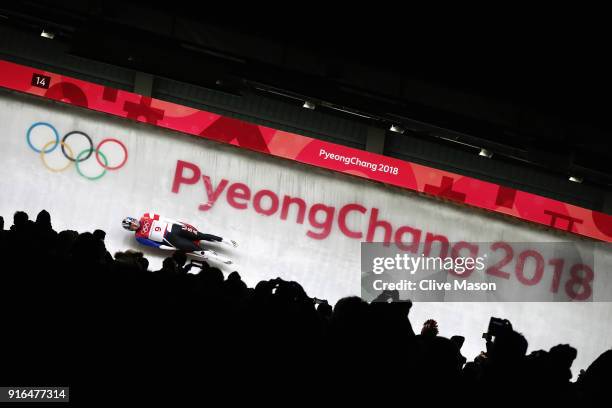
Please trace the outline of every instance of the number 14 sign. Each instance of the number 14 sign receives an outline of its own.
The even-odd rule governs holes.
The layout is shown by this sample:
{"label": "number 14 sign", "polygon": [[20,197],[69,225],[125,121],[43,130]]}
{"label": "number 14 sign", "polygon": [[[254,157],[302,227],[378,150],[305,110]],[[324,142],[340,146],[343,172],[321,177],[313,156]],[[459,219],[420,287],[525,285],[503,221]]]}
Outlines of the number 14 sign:
{"label": "number 14 sign", "polygon": [[32,77],[31,85],[37,87],[47,89],[49,88],[51,79],[50,76],[46,76],[41,74],[34,73]]}

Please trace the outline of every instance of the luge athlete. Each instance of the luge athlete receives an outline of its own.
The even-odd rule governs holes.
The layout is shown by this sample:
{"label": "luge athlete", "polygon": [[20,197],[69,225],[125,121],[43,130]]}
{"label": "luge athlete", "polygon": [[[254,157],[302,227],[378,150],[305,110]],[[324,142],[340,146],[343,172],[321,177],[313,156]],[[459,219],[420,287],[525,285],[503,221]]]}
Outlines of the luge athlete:
{"label": "luge athlete", "polygon": [[211,249],[203,248],[201,241],[216,242],[226,245],[233,248],[237,247],[236,241],[225,239],[219,236],[199,232],[196,228],[187,223],[160,216],[159,214],[149,213],[145,213],[139,220],[132,217],[127,217],[123,219],[122,226],[127,230],[135,232],[135,237],[138,242],[144,245],[162,249],[171,249],[182,250],[199,257],[206,259],[210,258],[215,259],[226,264],[231,264],[232,261],[221,256]]}

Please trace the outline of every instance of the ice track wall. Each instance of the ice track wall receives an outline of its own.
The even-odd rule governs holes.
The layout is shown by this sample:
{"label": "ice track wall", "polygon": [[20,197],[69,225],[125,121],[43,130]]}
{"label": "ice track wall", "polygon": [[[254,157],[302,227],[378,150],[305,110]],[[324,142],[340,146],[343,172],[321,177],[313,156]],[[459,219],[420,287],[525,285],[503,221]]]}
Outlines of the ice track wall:
{"label": "ice track wall", "polygon": [[[419,229],[424,237],[427,233],[444,235],[449,241],[510,242],[543,242],[580,239],[538,228],[477,210],[470,209],[353,177],[170,131],[32,97],[4,92],[0,93],[0,118],[2,166],[0,170],[0,212],[9,226],[14,211],[24,209],[33,219],[42,208],[50,211],[55,230],[70,228],[86,231],[101,228],[107,232],[107,246],[111,252],[132,248],[145,252],[153,269],[159,268],[165,253],[139,246],[132,235],[121,228],[120,220],[127,215],[138,216],[150,210],[191,223],[201,230],[237,240],[241,244],[236,251],[219,249],[238,263],[234,268],[224,268],[225,273],[237,268],[248,284],[278,276],[300,282],[310,295],[336,302],[341,297],[360,293],[360,242],[367,239],[380,241],[390,236],[392,241],[401,225]],[[610,303],[420,303],[413,307],[411,318],[416,330],[427,317],[438,320],[442,335],[460,334],[467,337],[463,352],[471,360],[484,346],[480,337],[491,315],[508,318],[530,340],[530,350],[549,347],[561,342],[573,344],[580,351],[573,369],[584,368],[599,354],[612,346],[612,307]],[[42,157],[35,149],[52,149],[56,129],[60,140],[68,133],[77,131],[65,140],[75,157],[82,152],[81,160],[87,156],[88,135],[95,147],[104,141],[100,149],[104,157],[93,155],[76,166],[67,162],[60,145]],[[612,264],[609,247],[598,249],[598,261],[607,269]],[[127,159],[123,165],[94,180],[103,170],[98,160],[110,168],[120,166],[127,151]],[[391,231],[377,225],[383,221],[389,223]]]}

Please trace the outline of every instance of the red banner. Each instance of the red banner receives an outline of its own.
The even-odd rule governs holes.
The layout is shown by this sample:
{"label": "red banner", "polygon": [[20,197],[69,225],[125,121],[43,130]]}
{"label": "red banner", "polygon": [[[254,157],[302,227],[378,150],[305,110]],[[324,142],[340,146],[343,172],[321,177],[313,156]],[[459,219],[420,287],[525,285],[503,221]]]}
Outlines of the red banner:
{"label": "red banner", "polygon": [[472,178],[312,138],[226,117],[213,113],[139,95],[5,61],[0,61],[0,87],[43,97],[129,119],[233,145],[267,154],[404,188],[504,214],[558,229],[612,243],[612,216],[552,199]]}

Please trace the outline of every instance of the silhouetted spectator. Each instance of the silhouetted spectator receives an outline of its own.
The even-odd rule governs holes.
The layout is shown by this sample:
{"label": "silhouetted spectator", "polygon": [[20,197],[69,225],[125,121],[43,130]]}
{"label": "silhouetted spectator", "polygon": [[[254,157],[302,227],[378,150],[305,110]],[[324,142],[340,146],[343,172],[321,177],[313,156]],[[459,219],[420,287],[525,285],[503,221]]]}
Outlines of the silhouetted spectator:
{"label": "silhouetted spectator", "polygon": [[422,328],[421,333],[421,335],[426,336],[434,337],[438,335],[439,332],[437,323],[434,319],[430,319],[426,321],[425,321]]}
{"label": "silhouetted spectator", "polygon": [[105,240],[106,232],[102,230],[98,229],[95,229],[93,233],[94,238],[99,240],[103,241]]}
{"label": "silhouetted spectator", "polygon": [[612,350],[607,350],[598,357],[580,376],[577,385],[584,401],[594,405],[596,403],[604,407],[610,398],[610,384],[612,384]]}
{"label": "silhouetted spectator", "polygon": [[[11,327],[4,336],[3,370],[5,383],[71,384],[107,368],[113,376],[124,374],[128,377],[169,374],[175,377],[202,367],[224,381],[231,379],[234,393],[243,391],[234,382],[237,372],[266,382],[277,389],[304,385],[313,394],[328,390],[356,392],[365,378],[375,378],[375,390],[399,391],[402,396],[425,395],[431,400],[474,404],[476,399],[488,404],[593,406],[607,401],[612,375],[612,350],[606,351],[572,384],[571,367],[578,351],[566,343],[527,354],[528,342],[507,320],[492,318],[485,338],[487,350],[466,365],[461,352],[463,336],[441,337],[436,320],[427,320],[416,337],[409,319],[412,302],[400,300],[398,291],[383,291],[371,304],[356,296],[340,299],[334,307],[309,296],[299,283],[278,278],[259,282],[252,290],[235,270],[225,280],[223,271],[204,262],[186,264],[187,256],[179,251],[164,260],[160,271],[148,272],[149,263],[141,251],[116,252],[114,260],[106,250],[103,230],[81,233],[67,229],[54,236],[50,215],[43,209],[32,224],[25,212],[16,211],[10,231],[4,231],[0,216],[0,233],[10,237],[0,249],[3,264],[0,273],[0,308],[10,317]],[[33,235],[47,252],[42,256],[32,256],[31,245]],[[62,364],[50,364],[40,355],[61,355]],[[196,274],[185,273],[192,265],[201,265]],[[52,316],[35,322],[36,316]],[[351,385],[342,390],[341,382]]]}
{"label": "silhouetted spectator", "polygon": [[549,352],[549,359],[550,357],[552,375],[556,377],[556,382],[560,383],[567,383],[572,378],[571,367],[573,362],[577,356],[577,350],[567,344],[561,344],[551,348]]}
{"label": "silhouetted spectator", "polygon": [[187,258],[186,252],[181,250],[178,250],[173,253],[172,257],[175,261],[177,266],[177,269],[179,273],[188,273],[191,268],[191,266],[186,266]]}
{"label": "silhouetted spectator", "polygon": [[40,248],[48,253],[54,249],[56,245],[57,236],[57,232],[53,230],[50,215],[46,210],[43,210],[38,213],[35,223],[34,222],[35,236],[36,240],[40,242]]}
{"label": "silhouetted spectator", "polygon": [[38,229],[41,230],[52,230],[51,218],[49,213],[45,210],[41,210],[38,214],[35,223]]}
{"label": "silhouetted spectator", "polygon": [[[105,254],[104,255],[104,262],[108,264],[112,264],[113,258],[109,251],[106,248],[105,242],[106,232],[102,230],[98,229],[97,229],[93,231],[93,235],[94,239],[102,243],[104,250]],[[148,262],[147,260],[145,269],[143,270],[147,270],[146,267],[148,267]],[[139,263],[143,264],[143,261]]]}
{"label": "silhouetted spectator", "polygon": [[155,272],[160,276],[165,278],[169,278],[177,274],[178,272],[178,268],[175,259],[172,257],[166,257],[162,263],[162,269],[161,269]]}
{"label": "silhouetted spectator", "polygon": [[222,271],[218,268],[211,267],[206,263],[204,262],[200,271],[196,275],[198,284],[201,289],[207,293],[214,291],[220,292],[225,278]]}
{"label": "silhouetted spectator", "polygon": [[13,224],[9,230],[20,233],[26,233],[28,228],[31,223],[28,214],[22,211],[18,211],[14,213],[13,220]]}
{"label": "silhouetted spectator", "polygon": [[149,261],[143,256],[137,258],[137,263],[142,271],[148,271]]}
{"label": "silhouetted spectator", "polygon": [[228,276],[224,283],[224,292],[228,295],[234,297],[239,297],[244,295],[247,289],[247,285],[243,281],[237,271],[232,271]]}

